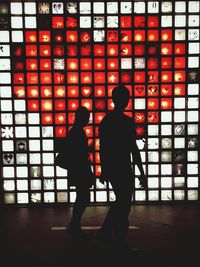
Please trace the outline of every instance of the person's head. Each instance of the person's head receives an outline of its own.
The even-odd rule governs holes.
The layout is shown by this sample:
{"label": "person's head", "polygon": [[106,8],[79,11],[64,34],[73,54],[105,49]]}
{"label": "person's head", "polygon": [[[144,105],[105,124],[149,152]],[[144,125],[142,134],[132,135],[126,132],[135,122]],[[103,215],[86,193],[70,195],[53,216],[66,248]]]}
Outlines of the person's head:
{"label": "person's head", "polygon": [[127,87],[123,85],[115,87],[112,91],[112,99],[114,103],[115,107],[115,109],[123,111],[126,107],[128,104],[130,96],[130,93]]}
{"label": "person's head", "polygon": [[89,120],[90,114],[89,110],[87,108],[83,106],[82,106],[78,108],[77,109],[75,113],[75,124],[80,126],[84,127],[88,124]]}

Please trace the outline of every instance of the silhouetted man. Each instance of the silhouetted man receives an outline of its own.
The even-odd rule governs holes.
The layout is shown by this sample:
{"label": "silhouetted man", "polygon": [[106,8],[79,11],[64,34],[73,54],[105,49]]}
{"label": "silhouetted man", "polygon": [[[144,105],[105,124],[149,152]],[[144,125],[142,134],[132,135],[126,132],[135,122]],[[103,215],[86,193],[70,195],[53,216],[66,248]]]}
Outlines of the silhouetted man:
{"label": "silhouetted man", "polygon": [[65,157],[68,162],[68,171],[69,185],[75,186],[76,190],[76,199],[73,208],[73,214],[71,220],[69,224],[69,229],[71,234],[76,237],[84,237],[85,233],[81,229],[81,218],[86,208],[89,203],[90,197],[90,193],[89,188],[93,185],[95,181],[95,177],[91,169],[91,163],[89,159],[89,150],[87,138],[85,133],[84,128],[88,123],[90,114],[88,110],[84,107],[80,107],[76,110],[75,117],[75,122],[73,126],[69,132],[66,141],[66,146],[62,146],[67,148],[69,152],[69,156]]}
{"label": "silhouetted man", "polygon": [[111,183],[116,199],[111,206],[100,230],[97,236],[104,239],[111,238],[113,233],[114,233],[116,240],[120,244],[126,244],[126,239],[128,231],[129,223],[128,217],[131,209],[133,189],[133,173],[131,159],[131,153],[133,158],[133,163],[137,165],[140,171],[141,175],[139,179],[142,186],[146,187],[146,178],[143,169],[140,153],[136,143],[136,134],[134,121],[123,113],[128,103],[130,96],[129,90],[124,86],[114,87],[112,93],[112,97],[114,104],[114,110],[107,114],[102,121],[99,127],[100,149],[100,155],[102,172],[101,179],[108,181]]}

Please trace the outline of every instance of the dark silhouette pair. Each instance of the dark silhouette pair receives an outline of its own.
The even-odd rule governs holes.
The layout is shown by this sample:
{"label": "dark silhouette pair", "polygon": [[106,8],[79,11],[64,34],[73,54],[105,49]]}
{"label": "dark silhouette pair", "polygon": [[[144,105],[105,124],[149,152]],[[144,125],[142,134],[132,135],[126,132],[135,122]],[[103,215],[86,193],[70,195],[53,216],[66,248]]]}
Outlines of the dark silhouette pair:
{"label": "dark silhouette pair", "polygon": [[[102,174],[101,172],[100,182],[110,182],[114,191],[116,200],[111,205],[102,226],[99,231],[97,237],[104,240],[109,240],[113,238],[120,244],[125,244],[129,226],[129,221],[128,219],[132,204],[133,184],[133,168],[136,163],[142,175],[139,178],[141,186],[146,188],[147,182],[142,165],[140,153],[136,143],[136,133],[134,121],[123,113],[128,104],[130,97],[129,90],[124,85],[113,88],[112,97],[114,104],[114,110],[109,112],[104,118],[100,124],[99,128],[100,150],[100,155]],[[76,110],[75,122],[68,135],[71,145],[71,156],[72,162],[71,166],[68,170],[69,181],[71,185],[75,185],[77,194],[73,209],[73,214],[69,226],[70,231],[73,235],[86,236],[81,229],[81,218],[89,202],[89,189],[95,182],[95,177],[91,170],[91,164],[89,160],[89,149],[84,128],[89,123],[89,112],[85,107],[81,107]],[[134,165],[132,167],[131,156],[132,155]]]}

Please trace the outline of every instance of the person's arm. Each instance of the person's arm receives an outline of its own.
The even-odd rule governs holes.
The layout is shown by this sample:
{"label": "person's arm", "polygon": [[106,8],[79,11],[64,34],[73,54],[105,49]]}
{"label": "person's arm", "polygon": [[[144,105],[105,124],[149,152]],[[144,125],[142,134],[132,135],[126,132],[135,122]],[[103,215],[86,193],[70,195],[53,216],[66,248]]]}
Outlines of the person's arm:
{"label": "person's arm", "polygon": [[144,172],[143,166],[142,165],[142,161],[140,152],[137,146],[137,144],[136,144],[134,152],[134,159],[135,163],[137,166],[140,172],[140,177],[138,177],[138,178],[140,182],[141,187],[146,188],[147,186],[147,178]]}

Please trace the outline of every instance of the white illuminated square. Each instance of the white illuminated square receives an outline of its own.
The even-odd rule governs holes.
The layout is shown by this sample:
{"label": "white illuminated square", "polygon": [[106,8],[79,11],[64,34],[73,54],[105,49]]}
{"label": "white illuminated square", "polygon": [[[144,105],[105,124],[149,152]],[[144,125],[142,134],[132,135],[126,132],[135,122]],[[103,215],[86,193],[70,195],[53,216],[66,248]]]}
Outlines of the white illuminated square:
{"label": "white illuminated square", "polygon": [[139,14],[142,13],[145,13],[145,2],[134,2],[134,13],[138,14],[137,13]]}
{"label": "white illuminated square", "polygon": [[106,202],[107,200],[107,192],[105,191],[97,191],[96,194],[96,201],[99,202]]}
{"label": "white illuminated square", "polygon": [[177,109],[185,109],[185,98],[174,98],[174,108]]}
{"label": "white illuminated square", "polygon": [[151,136],[157,136],[159,131],[158,125],[148,125],[148,135]]}
{"label": "white illuminated square", "polygon": [[32,180],[30,181],[31,189],[32,190],[41,190],[41,180]]}
{"label": "white illuminated square", "polygon": [[101,2],[94,2],[93,5],[93,13],[96,14],[104,14],[105,12],[105,3]]}
{"label": "white illuminated square", "polygon": [[21,191],[24,190],[28,190],[28,181],[26,180],[17,180],[17,190]]}
{"label": "white illuminated square", "polygon": [[24,166],[22,167],[16,167],[16,176],[21,178],[28,177],[28,168]]}
{"label": "white illuminated square", "polygon": [[94,28],[101,28],[105,27],[105,20],[103,16],[97,16],[99,17],[95,16],[93,19],[93,22]]}
{"label": "white illuminated square", "polygon": [[177,148],[185,148],[185,138],[177,137],[175,138],[174,139],[174,147]]}
{"label": "white illuminated square", "polygon": [[177,40],[181,41],[186,40],[186,33],[185,29],[175,29],[175,40]]}
{"label": "white illuminated square", "polygon": [[174,200],[184,200],[185,198],[185,194],[184,190],[174,190]]}
{"label": "white illuminated square", "polygon": [[11,98],[12,94],[11,87],[9,86],[0,86],[0,98]]}
{"label": "white illuminated square", "polygon": [[198,200],[198,190],[188,190],[188,200],[194,200],[192,201],[197,200]]}
{"label": "white illuminated square", "polygon": [[29,126],[28,129],[28,133],[29,137],[40,137],[40,128],[38,127],[33,126]]}
{"label": "white illuminated square", "polygon": [[174,122],[185,122],[185,111],[175,111],[174,114]]}
{"label": "white illuminated square", "polygon": [[182,13],[186,11],[186,1],[175,1],[175,12],[178,13]]}
{"label": "white illuminated square", "polygon": [[199,120],[199,112],[197,111],[188,111],[188,122],[198,122]]}
{"label": "white illuminated square", "polygon": [[192,15],[188,16],[189,18],[189,23],[188,21],[189,27],[198,27],[199,25],[199,16],[197,15]]}
{"label": "white illuminated square", "polygon": [[43,126],[42,129],[42,137],[53,137],[53,127],[49,126]]}
{"label": "white illuminated square", "polygon": [[130,58],[121,58],[121,69],[132,69],[132,59]]}
{"label": "white illuminated square", "polygon": [[159,2],[157,1],[148,1],[148,13],[158,13],[159,9]]}
{"label": "white illuminated square", "polygon": [[52,13],[55,14],[63,14],[63,3],[61,2],[53,2],[52,5]]}
{"label": "white illuminated square", "polygon": [[199,40],[199,29],[188,29],[188,40],[196,41]]}
{"label": "white illuminated square", "polygon": [[84,3],[79,3],[79,10],[80,14],[90,14],[91,12],[91,3],[89,2],[82,2]]}
{"label": "white illuminated square", "polygon": [[119,27],[118,18],[117,16],[107,16],[107,27],[110,28],[118,28]]}
{"label": "white illuminated square", "polygon": [[137,109],[145,109],[146,107],[145,103],[145,99],[141,98],[136,98],[134,101],[134,108]]}
{"label": "white illuminated square", "polygon": [[110,14],[114,14],[118,13],[118,3],[116,2],[107,2],[107,13]]}
{"label": "white illuminated square", "polygon": [[159,142],[158,138],[148,138],[148,148],[151,149],[158,149],[159,147]]}
{"label": "white illuminated square", "polygon": [[161,151],[161,161],[164,162],[171,162],[172,160],[172,155],[171,151]]}
{"label": "white illuminated square", "polygon": [[33,16],[29,17],[25,17],[25,28],[37,28],[37,26],[36,17],[31,17]]}
{"label": "white illuminated square", "polygon": [[131,14],[132,12],[132,2],[128,1],[130,2],[120,2],[120,12],[123,14]]}
{"label": "white illuminated square", "polygon": [[15,174],[14,173],[14,167],[3,167],[3,177],[6,178],[13,178]]}
{"label": "white illuminated square", "polygon": [[185,27],[186,25],[186,16],[184,15],[175,15],[175,27]]}
{"label": "white illuminated square", "polygon": [[172,199],[172,191],[170,190],[162,190],[161,193],[161,200],[166,201],[171,201]]}
{"label": "white illuminated square", "polygon": [[67,175],[67,170],[64,169],[57,166],[56,167],[56,176],[59,177],[66,177]]}
{"label": "white illuminated square", "polygon": [[80,19],[80,28],[90,28],[91,26],[91,17],[87,16],[83,16],[85,17],[81,16]]}
{"label": "white illuminated square", "polygon": [[161,5],[161,11],[164,13],[171,13],[172,11],[172,2],[162,2]]}
{"label": "white illuminated square", "polygon": [[68,186],[67,179],[57,179],[56,182],[56,188],[59,190],[64,190],[68,188]]}
{"label": "white illuminated square", "polygon": [[70,203],[74,203],[76,198],[76,193],[72,191],[71,193],[70,191]]}
{"label": "white illuminated square", "polygon": [[45,192],[44,195],[44,202],[47,203],[54,203],[55,201],[55,193],[53,192]]}
{"label": "white illuminated square", "polygon": [[15,137],[19,138],[23,138],[27,137],[27,128],[25,127],[15,127]]}
{"label": "white illuminated square", "polygon": [[0,102],[1,106],[0,104],[1,111],[12,111],[12,101],[10,100],[1,100]]}
{"label": "white illuminated square", "polygon": [[172,112],[170,111],[161,111],[161,122],[171,122],[172,120]]}
{"label": "white illuminated square", "polygon": [[[66,202],[64,203],[68,202],[68,193],[66,192],[57,192],[57,202]],[[91,199],[90,202],[92,202]]]}
{"label": "white illuminated square", "polygon": [[43,166],[43,176],[46,177],[54,177],[54,167],[52,166]]}
{"label": "white illuminated square", "polygon": [[152,190],[148,192],[148,195],[149,201],[158,201],[159,199],[159,192],[156,190]]}
{"label": "white illuminated square", "polygon": [[25,100],[14,100],[14,110],[17,111],[25,111],[26,109],[26,105]]}
{"label": "white illuminated square", "polygon": [[23,32],[21,31],[13,31],[12,30],[11,35],[12,42],[23,42],[24,41],[23,36]]}
{"label": "white illuminated square", "polygon": [[93,32],[93,36],[94,42],[103,42],[105,39],[105,31],[103,30],[94,30]]}
{"label": "white illuminated square", "polygon": [[148,187],[151,188],[158,188],[159,186],[159,181],[157,177],[148,177]]}
{"label": "white illuminated square", "polygon": [[9,35],[9,31],[0,31],[1,41],[3,43],[11,41],[10,40]]}
{"label": "white illuminated square", "polygon": [[29,140],[29,150],[32,151],[40,151],[41,150],[40,141],[41,140]]}
{"label": "white illuminated square", "polygon": [[188,131],[188,135],[198,135],[198,125],[196,124],[189,124],[187,125]]}
{"label": "white illuminated square", "polygon": [[53,140],[43,140],[42,143],[42,147],[43,151],[53,151],[54,149],[54,145]]}
{"label": "white illuminated square", "polygon": [[14,180],[7,180],[3,182],[3,187],[5,191],[11,191],[15,190],[15,184]]}
{"label": "white illuminated square", "polygon": [[161,26],[164,27],[172,27],[172,16],[166,15],[168,16],[161,16]]}
{"label": "white illuminated square", "polygon": [[3,57],[10,56],[10,46],[8,45],[0,44],[0,57]]}
{"label": "white illuminated square", "polygon": [[188,57],[188,67],[191,68],[199,68],[199,57]]}
{"label": "white illuminated square", "polygon": [[137,190],[135,192],[135,200],[138,201],[145,201],[146,199],[146,195],[144,190],[139,190],[141,191]]}
{"label": "white illuminated square", "polygon": [[187,154],[188,161],[198,161],[198,151],[188,151]]}
{"label": "white illuminated square", "polygon": [[1,72],[0,75],[0,84],[10,84],[11,82],[11,74],[6,72]]}
{"label": "white illuminated square", "polygon": [[11,10],[11,14],[17,15],[22,14],[22,3],[19,2],[15,3],[12,2],[10,5]]}
{"label": "white illuminated square", "polygon": [[174,186],[177,187],[184,187],[185,185],[185,177],[174,177]]}
{"label": "white illuminated square", "polygon": [[198,109],[199,107],[199,98],[195,97],[191,97],[193,98],[189,97],[188,100],[188,108],[191,109]]}
{"label": "white illuminated square", "polygon": [[199,180],[198,177],[188,177],[187,182],[187,184],[189,188],[193,187],[197,188],[199,184]]}
{"label": "white illuminated square", "polygon": [[172,173],[172,165],[170,164],[161,164],[161,174],[164,175],[171,175]]}
{"label": "white illuminated square", "polygon": [[198,164],[187,164],[187,174],[196,175],[198,175]]}
{"label": "white illuminated square", "polygon": [[22,17],[13,17],[15,16],[11,17],[11,28],[19,28],[17,29],[23,28],[23,22]]}
{"label": "white illuminated square", "polygon": [[5,113],[1,114],[1,124],[4,125],[12,125],[13,123],[13,115],[10,113]]}
{"label": "white illuminated square", "polygon": [[32,2],[33,3],[29,2],[31,3],[28,2],[25,2],[24,5],[24,13],[27,14],[36,14],[36,3]]}
{"label": "white illuminated square", "polygon": [[24,113],[18,113],[16,114],[15,115],[15,124],[21,125],[26,124],[26,114]]}
{"label": "white illuminated square", "polygon": [[161,177],[161,188],[171,188],[172,186],[172,178],[170,177]]}
{"label": "white illuminated square", "polygon": [[0,59],[0,70],[10,70],[11,68],[10,59]]}
{"label": "white illuminated square", "polygon": [[29,113],[28,116],[28,123],[31,124],[39,124],[40,122],[40,114],[38,113]]}
{"label": "white illuminated square", "polygon": [[200,43],[191,43],[190,41],[189,46],[189,54],[199,54],[200,52]]}
{"label": "white illuminated square", "polygon": [[41,154],[39,153],[30,153],[30,155],[29,160],[30,164],[40,164],[41,162]]}
{"label": "white illuminated square", "polygon": [[161,135],[171,135],[172,133],[172,125],[168,124],[164,124],[162,125],[161,126]]}
{"label": "white illuminated square", "polygon": [[54,154],[52,153],[42,153],[42,158],[43,164],[54,164]]}
{"label": "white illuminated square", "polygon": [[17,193],[17,203],[21,204],[25,204],[29,203],[29,200],[28,193]]}
{"label": "white illuminated square", "polygon": [[149,164],[148,167],[148,174],[151,175],[158,175],[159,171],[159,168],[157,164]]}
{"label": "white illuminated square", "polygon": [[190,13],[199,13],[200,9],[199,11],[200,8],[200,4],[199,1],[189,1],[189,4],[188,9]]}
{"label": "white illuminated square", "polygon": [[158,152],[154,151],[150,152],[148,152],[148,162],[158,162],[159,158]]}

